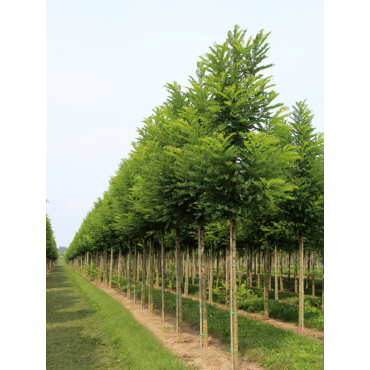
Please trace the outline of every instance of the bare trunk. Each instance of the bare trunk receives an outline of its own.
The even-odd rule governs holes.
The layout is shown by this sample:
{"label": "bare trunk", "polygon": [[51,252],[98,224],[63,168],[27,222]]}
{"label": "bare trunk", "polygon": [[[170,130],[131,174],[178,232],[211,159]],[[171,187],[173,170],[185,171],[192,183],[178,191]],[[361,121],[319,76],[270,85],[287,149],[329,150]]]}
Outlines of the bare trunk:
{"label": "bare trunk", "polygon": [[314,255],[312,252],[312,259],[311,257],[312,265],[312,295],[315,296],[315,271],[314,273],[315,269],[314,259]]}
{"label": "bare trunk", "polygon": [[268,285],[270,276],[269,271],[269,263],[270,259],[269,256],[270,248],[268,240],[266,246],[266,251],[264,251],[264,319],[267,320],[269,319],[269,312],[268,308],[269,304],[269,290]]}
{"label": "bare trunk", "polygon": [[111,287],[112,279],[113,262],[113,246],[111,246],[111,250],[110,263],[109,280],[109,288]]}
{"label": "bare trunk", "polygon": [[230,309],[231,331],[231,351],[232,369],[234,370],[238,369],[239,365],[238,356],[238,328],[237,305],[237,296],[236,273],[236,220],[234,219],[230,221],[230,286]]}
{"label": "bare trunk", "polygon": [[322,312],[324,312],[324,256],[323,258],[322,267],[323,271],[322,286]]}
{"label": "bare trunk", "polygon": [[[213,245],[211,244],[210,252],[209,267],[210,272],[209,285],[209,303],[212,304],[213,302]],[[215,239],[214,242],[215,244]]]}
{"label": "bare trunk", "polygon": [[119,248],[118,265],[118,273],[117,271],[118,279],[118,290],[120,293],[121,287],[121,244]]}
{"label": "bare trunk", "polygon": [[260,274],[261,266],[260,251],[260,246],[258,249],[258,270],[257,283],[257,287],[259,288],[261,287]]}
{"label": "bare trunk", "polygon": [[220,260],[220,255],[221,251],[217,251],[217,263],[216,261],[217,267],[217,273],[216,286],[216,290],[218,287],[219,279],[220,269],[219,262],[220,264],[219,258]]}
{"label": "bare trunk", "polygon": [[225,280],[226,288],[225,299],[225,303],[228,308],[229,305],[228,299],[229,289],[229,269],[230,259],[229,255],[230,251],[229,248],[226,248],[225,257]]}
{"label": "bare trunk", "polygon": [[156,252],[156,287],[160,288],[159,287],[159,276],[161,268],[160,265],[161,267],[160,249],[160,245],[158,244]]}
{"label": "bare trunk", "polygon": [[136,304],[137,296],[137,261],[138,257],[137,252],[137,242],[135,242],[134,253],[134,288],[134,304]]}
{"label": "bare trunk", "polygon": [[297,258],[297,251],[295,248],[294,269],[295,267],[294,272],[294,292],[297,293],[298,293],[298,289],[297,274],[298,261]]}
{"label": "bare trunk", "polygon": [[165,251],[164,240],[164,236],[162,233],[161,238],[161,265],[162,271],[161,269],[162,285],[162,322],[164,322],[165,318]]}
{"label": "bare trunk", "polygon": [[146,268],[147,260],[146,256],[147,252],[147,242],[145,238],[144,240],[143,247],[142,266],[142,283],[141,288],[142,286],[141,295],[141,309],[144,309],[145,305],[146,285],[145,281],[146,277]]}
{"label": "bare trunk", "polygon": [[182,303],[181,284],[182,280],[181,267],[181,254],[180,235],[180,231],[178,227],[175,228],[175,232],[176,256],[176,333],[182,333]]}
{"label": "bare trunk", "polygon": [[300,269],[299,284],[299,319],[298,326],[302,331],[304,328],[304,250],[303,239],[303,235],[300,235],[299,238]]}
{"label": "bare trunk", "polygon": [[154,241],[153,236],[150,236],[149,245],[149,254],[148,258],[149,262],[148,279],[149,289],[149,295],[148,299],[149,313],[152,314],[154,313],[153,304],[153,283],[154,285],[153,277],[154,279],[153,272],[153,267],[154,261],[153,257],[154,253]]}
{"label": "bare trunk", "polygon": [[189,276],[190,264],[189,266],[190,261],[189,250],[189,246],[187,245],[186,253],[186,257],[185,274],[185,289],[184,296],[187,296],[188,294]]}
{"label": "bare trunk", "polygon": [[283,293],[284,290],[283,281],[283,264],[282,249],[280,249],[280,289]]}
{"label": "bare trunk", "polygon": [[103,279],[104,279],[103,281],[104,285],[107,285],[107,246],[105,246],[104,251],[104,274]]}
{"label": "bare trunk", "polygon": [[129,242],[129,249],[127,259],[127,297],[130,298],[131,296],[131,268],[132,256],[131,258],[132,250],[132,244],[130,240]]}
{"label": "bare trunk", "polygon": [[200,318],[200,347],[208,347],[208,325],[207,310],[206,297],[205,264],[204,241],[204,227],[198,224],[198,242],[199,274],[199,296]]}
{"label": "bare trunk", "polygon": [[195,251],[193,248],[192,253],[193,268],[192,271],[192,285],[194,285],[194,279],[196,274],[195,259]]}
{"label": "bare trunk", "polygon": [[279,300],[278,291],[278,252],[276,242],[275,240],[275,300],[277,301]]}

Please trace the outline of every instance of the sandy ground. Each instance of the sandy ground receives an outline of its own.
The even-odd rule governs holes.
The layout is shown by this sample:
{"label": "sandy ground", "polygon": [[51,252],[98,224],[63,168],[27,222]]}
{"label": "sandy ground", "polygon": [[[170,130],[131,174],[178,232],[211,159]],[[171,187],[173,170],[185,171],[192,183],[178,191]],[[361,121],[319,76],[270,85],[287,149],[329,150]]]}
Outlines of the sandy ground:
{"label": "sandy ground", "polygon": [[[223,345],[216,339],[209,335],[209,344],[207,348],[200,348],[200,342],[199,331],[194,330],[185,322],[183,322],[183,333],[176,335],[175,322],[175,317],[172,315],[166,315],[165,322],[162,322],[160,310],[154,308],[154,314],[150,314],[147,309],[141,309],[140,299],[135,306],[133,300],[128,298],[125,293],[119,293],[113,288],[108,288],[101,283],[93,282],[92,283],[108,294],[122,304],[133,316],[138,322],[150,330],[163,344],[167,348],[178,357],[187,365],[191,365],[195,364],[197,369],[212,370],[229,370],[232,368],[231,363],[231,354],[225,350]],[[239,370],[263,370],[262,368],[254,364],[241,362]]]}

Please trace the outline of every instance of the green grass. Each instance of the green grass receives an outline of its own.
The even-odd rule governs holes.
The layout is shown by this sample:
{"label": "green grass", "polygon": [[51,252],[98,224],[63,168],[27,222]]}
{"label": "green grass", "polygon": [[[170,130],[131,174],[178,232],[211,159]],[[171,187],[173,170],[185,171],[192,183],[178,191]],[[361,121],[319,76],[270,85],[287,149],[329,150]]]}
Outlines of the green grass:
{"label": "green grass", "polygon": [[174,369],[183,370],[187,369],[176,356],[172,354],[154,337],[150,331],[136,321],[132,316],[122,305],[78,274],[64,266],[57,266],[53,273],[47,276],[47,369],[74,369],[78,370],[93,369],[143,369]]}
{"label": "green grass", "polygon": [[92,369],[122,369],[118,358],[108,339],[100,323],[96,318],[93,311],[75,287],[71,280],[61,266],[57,266],[55,270],[51,274],[47,276],[46,337],[46,364],[48,370],[57,369],[79,369],[83,370]]}
{"label": "green grass", "polygon": [[[324,368],[324,343],[315,341],[309,338],[300,335],[290,330],[286,330],[278,328],[260,321],[254,321],[242,316],[238,316],[238,327],[239,351],[246,360],[250,362],[259,362],[261,366],[275,370],[286,369],[315,370]],[[225,346],[228,351],[230,348],[230,317],[228,311],[217,308],[215,306],[207,304],[208,312],[208,328],[209,334],[219,339]],[[182,298],[183,316],[183,320],[189,323],[195,328],[199,328],[199,307],[197,302],[190,299]],[[165,292],[165,312],[174,314],[176,306],[175,294]],[[154,289],[153,298],[155,307],[161,308],[161,291]],[[127,288],[127,279],[121,279],[121,286],[125,292]],[[141,289],[140,284],[138,284],[138,296],[140,299]]]}
{"label": "green grass", "polygon": [[[275,301],[275,291],[269,291],[269,314],[272,319],[278,319],[287,322],[298,324],[298,303],[299,299],[298,294],[291,292],[279,292],[279,301]],[[320,331],[324,331],[324,315],[321,310],[322,304],[322,299],[318,297],[305,296],[305,304],[309,303],[305,310],[305,327],[316,329]],[[238,308],[247,312],[263,314],[264,308],[263,289],[257,288],[257,276],[254,276],[253,286],[251,290],[260,295],[261,298],[251,300],[247,299],[243,302],[239,301]],[[189,294],[198,296],[199,292],[199,286],[191,284],[192,279],[189,279]],[[294,289],[294,281],[292,278],[289,282],[286,278],[284,281],[284,287]],[[226,302],[213,292],[213,302],[223,304]],[[322,282],[317,280],[316,284],[317,288],[316,290],[321,295]],[[305,289],[305,294],[311,294],[309,283],[309,289]],[[117,278],[113,276],[113,287],[117,282]],[[272,275],[272,287],[274,288],[275,277]],[[169,280],[165,281],[166,289],[169,285]],[[194,283],[198,284],[198,278],[194,278]],[[244,273],[242,282],[245,282],[246,276]],[[173,281],[172,289],[175,289],[175,282]],[[182,283],[182,290],[184,293],[184,283]],[[263,280],[261,276],[261,285]],[[209,293],[207,289],[207,298]],[[159,280],[161,286],[161,278]],[[214,281],[214,286],[216,278]]]}

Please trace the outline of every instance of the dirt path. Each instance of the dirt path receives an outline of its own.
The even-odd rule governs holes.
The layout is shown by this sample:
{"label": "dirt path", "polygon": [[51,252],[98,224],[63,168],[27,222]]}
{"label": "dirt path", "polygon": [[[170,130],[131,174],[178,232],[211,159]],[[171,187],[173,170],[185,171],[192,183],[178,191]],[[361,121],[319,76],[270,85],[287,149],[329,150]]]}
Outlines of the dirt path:
{"label": "dirt path", "polygon": [[[127,298],[126,294],[117,292],[114,288],[108,288],[101,283],[93,282],[92,283],[108,294],[122,304],[133,316],[138,322],[148,328],[171,352],[175,354],[185,362],[194,363],[198,366],[198,369],[211,370],[227,370],[231,369],[231,362],[230,353],[224,350],[224,346],[216,339],[209,335],[209,346],[206,348],[200,348],[199,332],[190,327],[186,322],[183,322],[183,333],[176,335],[175,326],[175,320],[174,315],[166,314],[166,322],[162,322],[160,309],[154,309],[155,315],[149,314],[148,309],[141,309],[140,300],[135,306],[132,299]],[[263,370],[259,366],[242,362],[239,370]]]}

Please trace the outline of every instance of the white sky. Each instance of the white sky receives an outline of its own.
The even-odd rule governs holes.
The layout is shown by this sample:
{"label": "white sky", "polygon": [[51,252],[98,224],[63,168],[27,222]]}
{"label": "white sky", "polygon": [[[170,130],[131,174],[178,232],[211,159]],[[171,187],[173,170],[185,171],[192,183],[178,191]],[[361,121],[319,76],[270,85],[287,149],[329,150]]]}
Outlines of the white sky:
{"label": "white sky", "polygon": [[269,38],[270,48],[268,62],[276,65],[268,71],[274,76],[275,90],[281,94],[277,100],[290,107],[297,101],[305,99],[315,115],[314,124],[319,131],[324,131],[324,1],[298,1],[294,0],[230,1],[205,0],[195,1],[90,1],[49,0],[46,7],[46,128],[46,170],[47,212],[50,217],[58,246],[68,247],[94,200],[108,188],[108,180],[117,170],[120,159],[126,157],[131,147],[130,143],[137,137],[136,130],[143,118],[151,114],[152,109],[166,99],[165,83],[175,81],[185,86],[189,75],[194,75],[199,55],[203,54],[215,42],[222,43],[235,24],[248,29],[247,35],[254,35],[261,29],[272,32]]}

